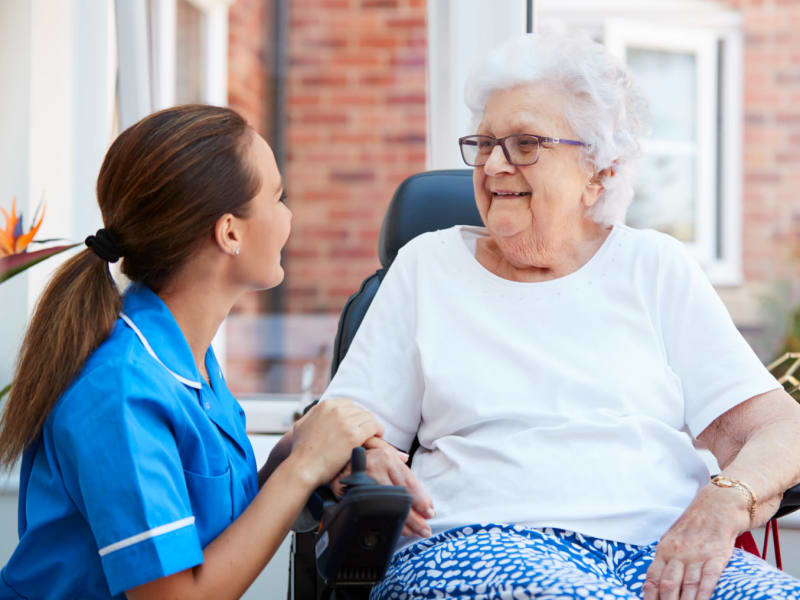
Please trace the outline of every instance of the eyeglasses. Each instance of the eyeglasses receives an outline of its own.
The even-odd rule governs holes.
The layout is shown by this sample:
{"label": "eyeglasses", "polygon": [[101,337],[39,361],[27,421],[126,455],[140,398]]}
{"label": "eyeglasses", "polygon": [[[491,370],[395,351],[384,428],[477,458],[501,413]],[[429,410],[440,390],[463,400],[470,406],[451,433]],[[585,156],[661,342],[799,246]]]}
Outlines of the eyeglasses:
{"label": "eyeglasses", "polygon": [[539,150],[542,143],[557,144],[565,144],[577,146],[587,146],[584,142],[560,138],[547,137],[529,134],[514,134],[499,138],[483,135],[472,135],[459,138],[459,144],[463,160],[468,166],[482,166],[486,164],[495,146],[499,144],[507,161],[514,166],[527,166],[535,164],[539,158]]}

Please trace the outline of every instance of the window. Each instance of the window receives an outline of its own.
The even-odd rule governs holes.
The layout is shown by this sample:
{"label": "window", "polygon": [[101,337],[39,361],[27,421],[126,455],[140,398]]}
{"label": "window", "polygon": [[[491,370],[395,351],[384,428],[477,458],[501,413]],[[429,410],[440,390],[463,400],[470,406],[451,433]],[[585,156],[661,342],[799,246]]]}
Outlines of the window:
{"label": "window", "polygon": [[539,0],[539,26],[569,31],[581,31],[604,44],[627,64],[648,100],[651,133],[643,142],[644,155],[635,187],[634,201],[628,212],[627,222],[636,227],[650,227],[664,231],[685,242],[716,285],[737,285],[741,283],[741,85],[742,52],[739,15],[713,3],[685,0],[667,3],[650,0],[632,1]]}
{"label": "window", "polygon": [[715,223],[717,147],[717,40],[711,31],[685,31],[678,37],[670,29],[621,21],[610,21],[606,26],[605,41],[608,48],[625,61],[648,98],[652,133],[643,143],[644,157],[633,203],[628,212],[628,223],[634,226],[660,229],[687,243],[704,263],[711,261],[715,251]]}
{"label": "window", "polygon": [[176,60],[175,97],[176,104],[182,104],[199,101],[205,97],[204,85],[206,61],[200,57],[204,57],[207,45],[204,13],[188,0],[176,0]]}
{"label": "window", "polygon": [[149,0],[147,7],[150,45],[149,62],[152,111],[178,104],[197,102],[221,105],[227,104],[227,25],[229,0]]}
{"label": "window", "polygon": [[[147,5],[126,5],[118,0],[117,10],[147,12],[146,25],[150,49],[141,46],[132,51],[133,59],[130,71],[135,71],[138,76],[133,87],[149,89],[149,104],[128,115],[122,126],[127,126],[151,112],[179,104],[192,103],[227,105],[227,92],[228,6],[232,0],[149,0]],[[213,342],[214,349],[221,364],[226,363],[226,324],[222,324]],[[146,37],[140,32],[140,38]]]}
{"label": "window", "polygon": [[378,267],[377,242],[384,212],[398,184],[409,175],[425,170],[427,108],[426,87],[427,45],[426,3],[421,0],[370,0],[318,2],[314,0],[273,0],[269,2],[237,2],[230,5],[229,105],[245,115],[272,147],[284,180],[288,207],[293,211],[292,232],[283,256],[285,280],[277,289],[245,295],[227,320],[226,376],[232,391],[243,403],[251,430],[278,431],[289,427],[292,413],[326,388],[339,313],[346,301]]}

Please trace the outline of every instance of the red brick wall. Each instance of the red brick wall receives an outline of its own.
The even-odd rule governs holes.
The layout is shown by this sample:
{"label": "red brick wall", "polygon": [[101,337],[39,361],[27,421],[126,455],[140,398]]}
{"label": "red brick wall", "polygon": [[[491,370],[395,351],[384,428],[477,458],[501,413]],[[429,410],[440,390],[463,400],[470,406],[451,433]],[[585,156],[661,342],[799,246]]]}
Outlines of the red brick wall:
{"label": "red brick wall", "polygon": [[228,102],[231,107],[240,112],[261,135],[268,136],[270,117],[268,113],[270,96],[268,85],[270,48],[266,34],[270,17],[269,13],[271,4],[270,0],[236,0],[229,9],[228,86]]}
{"label": "red brick wall", "polygon": [[[284,169],[290,206],[294,214],[292,234],[285,259],[284,307],[287,312],[338,312],[366,275],[377,268],[376,245],[382,216],[395,187],[404,177],[425,169],[426,113],[426,9],[424,0],[293,0],[289,3],[290,17],[287,92],[287,163]],[[236,0],[229,10],[229,104],[246,116],[269,141],[269,40],[265,40],[272,9],[271,0]]]}
{"label": "red brick wall", "polygon": [[[230,6],[228,25],[228,105],[243,115],[254,128],[268,140],[271,114],[269,81],[270,69],[269,63],[270,53],[269,40],[265,34],[271,21],[271,0],[237,0]],[[265,293],[244,295],[231,312],[246,320],[249,326],[236,328],[234,323],[229,324],[228,352],[226,370],[233,391],[236,395],[266,391],[263,381],[265,369],[259,355],[264,340],[259,338],[253,319],[261,313],[267,299]]]}
{"label": "red brick wall", "polygon": [[[393,191],[402,179],[425,168],[426,115],[426,9],[424,0],[290,0],[286,133],[287,159],[283,174],[294,218],[292,235],[284,260],[286,280],[276,294],[283,294],[283,312],[338,314],[348,296],[357,290],[362,280],[377,268],[377,239],[382,218]],[[331,347],[330,319],[322,319],[306,333],[298,333],[288,321],[284,323],[294,345],[314,347],[314,351],[291,349],[288,340],[278,362],[266,347],[276,341],[259,337],[254,316],[275,308],[275,297],[267,292],[247,295],[236,307],[229,325],[227,373],[236,393],[298,390],[302,365],[309,361],[319,363],[317,378],[327,380],[327,356],[317,356],[319,346]],[[229,105],[239,111],[270,141],[272,82],[271,55],[274,43],[270,36],[275,0],[236,0],[229,9]]]}
{"label": "red brick wall", "polygon": [[744,52],[744,92],[743,255],[744,277],[747,282],[769,282],[797,270],[798,264],[788,264],[793,238],[795,245],[800,231],[800,33],[800,3],[796,0],[732,0],[728,3],[742,13],[745,39]]}
{"label": "red brick wall", "polygon": [[[365,275],[376,267],[375,244],[382,214],[396,183],[408,174],[425,169],[425,0],[291,0],[288,100],[288,163],[285,169],[291,208],[295,213],[294,230],[287,253],[286,309],[291,312],[336,312]],[[800,107],[800,3],[796,0],[729,0],[725,3],[743,14],[745,88],[743,202],[743,263],[746,282],[768,282],[785,273],[789,253],[786,241],[798,236],[800,217]],[[229,101],[266,135],[268,120],[268,67],[265,63],[265,21],[271,8],[271,0],[236,0],[230,10]]]}
{"label": "red brick wall", "polygon": [[[286,173],[291,208],[295,212],[294,229],[287,256],[286,308],[292,312],[337,311],[347,296],[376,265],[375,245],[381,217],[395,184],[407,175],[425,168],[425,0],[291,0],[290,63],[288,86],[288,161]],[[786,241],[797,237],[800,226],[800,51],[800,3],[796,0],[729,0],[725,3],[741,12],[745,37],[744,64],[745,83],[744,124],[743,264],[746,282],[767,282],[783,274],[789,253]],[[230,9],[229,101],[265,134],[268,121],[265,21],[271,3],[267,0],[237,0]]]}
{"label": "red brick wall", "polygon": [[338,312],[366,275],[377,269],[377,240],[382,217],[394,189],[404,177],[425,169],[426,97],[426,10],[424,0],[292,0],[289,42],[290,63],[288,81],[288,161],[286,174],[289,204],[294,214],[293,231],[287,251],[286,311],[291,312]]}

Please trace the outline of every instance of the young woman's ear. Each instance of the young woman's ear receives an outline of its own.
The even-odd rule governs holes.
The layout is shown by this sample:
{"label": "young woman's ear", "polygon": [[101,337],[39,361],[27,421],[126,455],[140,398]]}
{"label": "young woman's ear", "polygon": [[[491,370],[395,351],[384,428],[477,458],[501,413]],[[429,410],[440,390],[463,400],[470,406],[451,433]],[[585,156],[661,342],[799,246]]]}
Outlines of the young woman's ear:
{"label": "young woman's ear", "polygon": [[219,218],[215,224],[214,233],[214,237],[217,245],[221,252],[233,256],[238,256],[240,250],[242,239],[241,232],[239,226],[239,221],[234,215],[227,213]]}

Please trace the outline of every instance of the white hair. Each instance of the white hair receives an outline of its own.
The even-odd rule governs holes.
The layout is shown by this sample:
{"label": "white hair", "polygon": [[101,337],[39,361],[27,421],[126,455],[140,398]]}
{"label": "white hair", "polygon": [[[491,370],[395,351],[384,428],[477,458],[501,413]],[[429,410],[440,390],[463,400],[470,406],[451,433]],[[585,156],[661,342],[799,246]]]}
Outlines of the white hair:
{"label": "white hair", "polygon": [[[561,87],[565,93],[564,117],[579,139],[588,145],[582,148],[584,161],[596,172],[612,167],[614,176],[604,175],[601,180],[603,188],[598,200],[587,214],[598,223],[609,224],[622,221],[633,196],[633,185],[640,149],[639,138],[643,128],[641,115],[645,102],[624,66],[601,45],[584,36],[537,33],[513,37],[490,52],[471,74],[467,81],[465,95],[467,106],[471,110],[475,126],[479,123],[490,95],[495,91],[522,85],[544,82]],[[554,135],[543,131],[541,135]]]}

